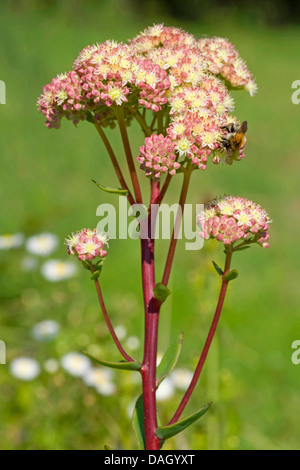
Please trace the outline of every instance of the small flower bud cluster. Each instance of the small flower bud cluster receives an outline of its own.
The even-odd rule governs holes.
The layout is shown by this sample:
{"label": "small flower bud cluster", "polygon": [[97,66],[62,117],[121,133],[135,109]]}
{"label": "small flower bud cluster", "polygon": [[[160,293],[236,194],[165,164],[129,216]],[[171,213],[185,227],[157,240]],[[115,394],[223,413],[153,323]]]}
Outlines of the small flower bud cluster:
{"label": "small flower bud cluster", "polygon": [[170,81],[167,72],[158,65],[149,60],[138,60],[137,64],[138,68],[138,71],[134,82],[137,88],[140,90],[138,103],[147,109],[151,109],[155,112],[162,110],[161,106],[166,104],[168,100],[166,96],[166,92],[170,87]]}
{"label": "small flower bud cluster", "polygon": [[160,135],[153,134],[145,139],[145,145],[140,148],[140,154],[137,159],[141,164],[141,169],[145,170],[147,176],[153,177],[157,179],[160,178],[161,174],[168,173],[173,176],[180,167],[181,165],[176,160],[176,156],[174,152],[175,148],[175,143],[168,137],[164,137],[162,134]]}
{"label": "small flower bud cluster", "polygon": [[249,71],[244,61],[242,60],[234,46],[226,39],[218,37],[213,37],[211,38],[203,38],[198,41],[199,48],[205,57],[209,67],[210,72],[216,75],[220,75],[226,79],[230,83],[232,87],[241,87],[250,93],[251,96],[257,91],[257,87],[253,79],[252,75]]}
{"label": "small flower bud cluster", "polygon": [[60,129],[60,122],[63,116],[72,121],[75,125],[81,120],[86,119],[86,112],[87,106],[82,95],[82,90],[79,77],[75,71],[71,71],[66,74],[62,74],[53,79],[50,84],[46,85],[43,89],[43,93],[40,97],[37,103],[39,111],[43,113],[46,118],[46,127]]}
{"label": "small flower bud cluster", "polygon": [[108,245],[108,239],[106,235],[99,232],[95,229],[84,229],[76,233],[74,233],[66,240],[67,250],[68,254],[72,255],[76,255],[80,261],[91,261],[97,258],[103,258],[107,255],[107,251],[103,249],[104,245]]}
{"label": "small flower bud cluster", "polygon": [[179,28],[173,27],[166,27],[162,24],[158,24],[147,28],[133,39],[130,40],[130,42],[134,47],[137,53],[141,54],[145,54],[149,52],[154,49],[164,47],[174,47],[181,45],[185,45],[187,46],[196,42],[194,36],[186,32]]}
{"label": "small flower bud cluster", "polygon": [[200,236],[205,239],[214,238],[225,245],[230,245],[243,240],[245,244],[256,242],[265,248],[269,247],[268,238],[269,240],[269,225],[270,221],[267,213],[261,206],[251,201],[241,197],[227,196],[215,199],[205,207],[204,211],[198,215],[198,224],[201,228]]}
{"label": "small flower bud cluster", "polygon": [[112,41],[107,41],[102,44],[93,46],[89,46],[83,49],[74,63],[74,68],[81,78],[83,91],[92,109],[100,105],[104,105],[109,107],[113,104],[122,105],[122,103],[127,101],[127,97],[130,92],[129,83],[132,83],[134,75],[132,69],[132,65],[134,61],[133,52],[130,46]]}

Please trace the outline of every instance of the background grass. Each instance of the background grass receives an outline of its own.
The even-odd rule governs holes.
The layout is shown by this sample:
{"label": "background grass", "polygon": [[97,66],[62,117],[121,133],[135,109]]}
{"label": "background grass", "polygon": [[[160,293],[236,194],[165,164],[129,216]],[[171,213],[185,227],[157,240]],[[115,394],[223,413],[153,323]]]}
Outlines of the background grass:
{"label": "background grass", "polygon": [[[91,125],[83,123],[76,129],[68,122],[64,122],[60,131],[47,130],[35,105],[42,88],[56,74],[70,69],[74,58],[85,45],[109,39],[126,40],[154,22],[177,25],[196,35],[216,35],[228,37],[236,46],[257,80],[259,91],[253,99],[243,92],[234,92],[237,116],[249,124],[246,158],[230,167],[208,165],[207,172],[194,174],[188,202],[201,202],[205,196],[229,193],[252,198],[268,210],[272,218],[270,249],[265,251],[256,246],[234,257],[233,265],[241,275],[230,287],[218,336],[210,355],[208,364],[189,410],[212,399],[216,402],[212,411],[188,432],[169,443],[170,448],[275,449],[299,449],[299,370],[291,361],[291,343],[300,337],[299,306],[299,124],[300,106],[292,105],[292,81],[300,78],[299,53],[300,29],[298,25],[278,28],[247,22],[246,16],[237,21],[225,15],[214,14],[196,22],[179,22],[156,10],[143,18],[128,2],[106,0],[99,2],[61,2],[52,6],[38,2],[0,2],[0,79],[6,83],[7,104],[0,106],[1,204],[0,233],[22,232],[29,235],[43,231],[55,232],[62,241],[56,256],[66,259],[62,238],[81,227],[97,225],[96,208],[102,202],[115,202],[114,197],[100,192],[90,181],[92,177],[108,185],[116,185],[116,180],[102,144]],[[100,319],[94,289],[82,270],[75,279],[55,285],[46,283],[37,272],[26,275],[19,268],[22,251],[0,252],[1,274],[0,338],[6,342],[8,365],[0,365],[0,408],[1,418],[0,445],[2,449],[51,449],[102,448],[105,442],[114,447],[132,448],[134,444],[126,408],[139,389],[125,373],[120,373],[119,385],[121,397],[101,397],[61,371],[52,377],[44,373],[34,382],[25,384],[10,376],[8,366],[13,358],[22,355],[31,355],[40,361],[93,345],[107,355],[113,350]],[[160,337],[161,350],[182,330],[186,333],[179,365],[192,368],[205,338],[219,285],[211,268],[211,258],[222,265],[223,257],[220,247],[210,246],[198,253],[185,251],[183,243],[179,243],[171,285],[173,294],[162,314]],[[141,336],[143,325],[138,244],[132,241],[112,241],[102,281],[106,301],[112,313],[113,323],[125,325],[131,334]],[[29,330],[36,322],[50,317],[60,322],[63,331],[54,342],[41,345],[32,343]],[[161,415],[167,419],[175,408],[175,401],[161,405]],[[142,134],[133,127],[131,134],[134,149],[141,144]],[[113,142],[118,154],[122,152],[119,137],[114,135]],[[178,194],[174,182],[169,195],[169,202]],[[159,249],[159,261],[165,256],[166,244]],[[163,264],[158,262],[158,273]]]}

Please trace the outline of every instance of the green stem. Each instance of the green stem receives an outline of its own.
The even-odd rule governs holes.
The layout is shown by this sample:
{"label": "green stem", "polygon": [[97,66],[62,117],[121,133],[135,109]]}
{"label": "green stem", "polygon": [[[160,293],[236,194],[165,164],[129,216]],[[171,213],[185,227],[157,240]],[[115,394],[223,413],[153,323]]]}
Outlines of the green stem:
{"label": "green stem", "polygon": [[142,128],[144,132],[146,137],[149,137],[152,133],[151,129],[148,127],[144,118],[139,112],[138,110],[133,110],[133,114],[137,121],[140,125]]}

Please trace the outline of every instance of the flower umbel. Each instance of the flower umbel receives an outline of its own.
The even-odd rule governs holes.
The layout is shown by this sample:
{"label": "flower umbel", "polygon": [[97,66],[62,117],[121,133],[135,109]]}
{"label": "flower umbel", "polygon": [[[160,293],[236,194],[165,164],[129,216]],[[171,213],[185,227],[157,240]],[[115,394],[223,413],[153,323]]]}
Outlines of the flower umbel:
{"label": "flower umbel", "polygon": [[264,248],[269,247],[268,238],[269,240],[269,223],[271,222],[267,213],[261,206],[246,198],[230,196],[225,196],[220,198],[215,199],[205,206],[204,211],[198,215],[198,223],[201,227],[200,235],[205,239],[214,238],[225,245],[230,245],[242,240],[245,245],[251,243],[258,243]]}
{"label": "flower umbel", "polygon": [[84,229],[79,232],[73,233],[66,241],[68,254],[72,255],[76,255],[80,261],[91,261],[97,258],[103,258],[107,255],[107,251],[103,249],[104,245],[108,245],[108,239],[106,235],[99,232],[95,229]]}
{"label": "flower umbel", "polygon": [[161,174],[168,173],[173,176],[180,167],[181,165],[176,160],[176,156],[174,152],[175,148],[175,144],[169,137],[165,137],[162,135],[157,135],[153,134],[145,139],[145,145],[140,148],[140,154],[137,159],[141,164],[141,169],[146,170],[146,175],[151,177],[160,178]]}

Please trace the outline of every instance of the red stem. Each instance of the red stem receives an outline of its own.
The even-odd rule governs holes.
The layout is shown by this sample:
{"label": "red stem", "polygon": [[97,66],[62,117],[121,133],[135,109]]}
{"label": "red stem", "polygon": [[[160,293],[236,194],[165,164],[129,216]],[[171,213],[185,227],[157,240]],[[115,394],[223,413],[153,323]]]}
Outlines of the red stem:
{"label": "red stem", "polygon": [[173,261],[174,256],[177,243],[177,238],[179,231],[180,225],[182,221],[182,217],[184,210],[184,206],[186,199],[190,180],[192,171],[189,167],[184,174],[184,178],[181,192],[180,196],[179,205],[181,209],[181,214],[179,211],[177,214],[170,244],[166,262],[162,280],[162,283],[167,286],[169,279]]}
{"label": "red stem", "polygon": [[131,179],[135,195],[136,201],[138,204],[142,204],[142,196],[138,179],[131,150],[127,132],[126,123],[125,123],[123,110],[120,106],[116,106],[115,111],[118,122],[121,135],[124,148],[127,161]]}
{"label": "red stem", "polygon": [[215,334],[222,310],[229,281],[225,281],[224,277],[229,271],[233,251],[227,252],[224,271],[221,288],[219,296],[218,302],[213,320],[204,346],[198,363],[195,370],[193,377],[189,386],[183,397],[181,402],[169,424],[170,425],[176,423],[180,417],[188,402],[194,390],[199,378],[201,373],[208,353],[213,339]]}
{"label": "red stem", "polygon": [[126,361],[130,362],[134,362],[135,360],[129,356],[123,348],[118,338],[110,321],[104,302],[100,286],[98,279],[96,281],[95,279],[95,284],[98,296],[99,301],[103,315],[109,330],[114,341],[119,351]]}
{"label": "red stem", "polygon": [[135,204],[134,198],[133,197],[129,189],[122,172],[117,160],[114,152],[111,146],[109,141],[106,136],[100,124],[96,122],[95,121],[95,126],[99,134],[102,139],[105,146],[110,157],[115,170],[117,176],[122,188],[128,191],[128,193],[127,197],[130,204],[131,205]]}
{"label": "red stem", "polygon": [[[141,238],[142,262],[142,277],[145,312],[145,331],[144,356],[141,370],[143,390],[144,420],[145,434],[145,444],[147,450],[160,450],[160,441],[156,436],[157,422],[156,399],[156,367],[157,347],[158,327],[160,304],[155,298],[153,292],[155,284],[154,247],[154,240],[151,236],[151,205],[156,199],[159,193],[159,183],[152,181],[151,190],[151,197],[148,220],[148,238]],[[143,229],[143,220],[141,223],[141,232]]]}

